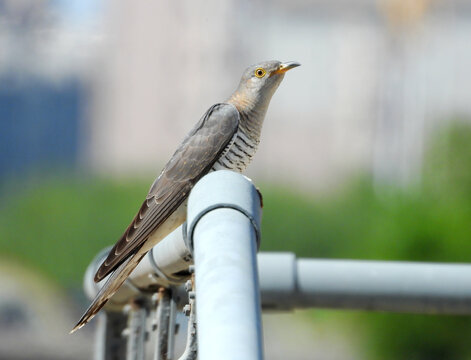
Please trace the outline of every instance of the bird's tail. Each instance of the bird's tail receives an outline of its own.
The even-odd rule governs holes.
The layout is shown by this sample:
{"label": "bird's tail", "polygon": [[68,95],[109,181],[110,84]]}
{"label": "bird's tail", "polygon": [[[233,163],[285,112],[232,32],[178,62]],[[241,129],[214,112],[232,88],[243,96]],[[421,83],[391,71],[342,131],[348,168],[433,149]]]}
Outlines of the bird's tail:
{"label": "bird's tail", "polygon": [[75,326],[71,331],[71,334],[82,327],[92,319],[97,313],[115,293],[134,269],[144,256],[146,255],[138,252],[122,263],[110,276],[98,293],[86,311]]}

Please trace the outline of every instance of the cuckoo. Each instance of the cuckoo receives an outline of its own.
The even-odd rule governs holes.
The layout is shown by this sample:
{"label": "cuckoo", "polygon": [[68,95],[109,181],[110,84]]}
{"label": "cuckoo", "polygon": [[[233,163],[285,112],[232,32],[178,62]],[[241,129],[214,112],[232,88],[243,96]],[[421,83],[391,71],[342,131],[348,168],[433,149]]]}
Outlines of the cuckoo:
{"label": "cuckoo", "polygon": [[152,185],[147,196],[137,214],[95,274],[94,282],[99,282],[109,275],[109,277],[91,304],[72,331],[79,329],[92,319],[118,289],[149,250],[186,220],[187,198],[192,188],[201,177],[211,171],[226,169],[243,172],[251,160],[258,146],[263,122],[270,100],[284,77],[285,72],[301,64],[294,62],[266,61],[247,68],[243,74],[238,88],[227,101],[211,106],[183,141]]}

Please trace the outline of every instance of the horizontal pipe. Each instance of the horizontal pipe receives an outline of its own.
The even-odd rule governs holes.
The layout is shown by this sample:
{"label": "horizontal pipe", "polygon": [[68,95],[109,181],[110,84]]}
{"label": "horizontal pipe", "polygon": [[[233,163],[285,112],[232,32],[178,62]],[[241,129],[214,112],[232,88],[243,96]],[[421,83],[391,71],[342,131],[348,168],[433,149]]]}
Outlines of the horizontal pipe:
{"label": "horizontal pipe", "polygon": [[265,309],[286,309],[320,307],[325,308],[358,309],[366,310],[434,314],[471,314],[471,265],[461,264],[373,261],[306,259],[296,259],[292,253],[262,253],[259,257],[260,280],[262,299],[262,303]]}
{"label": "horizontal pipe", "polygon": [[[258,253],[258,264],[262,305],[263,309],[282,310],[317,307],[437,314],[471,314],[471,265],[466,264],[347,260],[297,259],[293,253]],[[110,301],[110,307],[120,308],[132,298],[141,294],[134,284],[139,284],[142,289],[160,286],[159,278],[149,274],[154,274],[153,268],[149,260],[145,259],[131,276],[129,281],[120,289]],[[94,270],[105,256],[106,251],[90,265],[85,278],[87,296],[94,297],[100,286],[93,283]],[[181,291],[183,301],[185,297],[183,287],[176,287],[177,291]]]}
{"label": "horizontal pipe", "polygon": [[[298,259],[291,253],[259,253],[258,258],[262,307],[266,309],[281,310],[316,307],[421,313],[460,314],[471,314],[471,265],[465,264],[421,263],[411,262]],[[142,289],[154,290],[160,286],[168,286],[168,279],[175,280],[174,284],[183,283],[187,277],[187,271],[193,260],[180,227],[155,247],[153,252],[144,258],[128,280],[109,302],[108,309],[120,309],[132,298],[140,295]],[[107,254],[106,250],[98,255],[88,268],[84,279],[86,293],[90,298],[94,297],[101,285],[93,283],[93,275]],[[186,299],[184,288],[176,286],[175,291],[182,292],[180,307]],[[164,278],[155,273],[155,263],[157,265]]]}

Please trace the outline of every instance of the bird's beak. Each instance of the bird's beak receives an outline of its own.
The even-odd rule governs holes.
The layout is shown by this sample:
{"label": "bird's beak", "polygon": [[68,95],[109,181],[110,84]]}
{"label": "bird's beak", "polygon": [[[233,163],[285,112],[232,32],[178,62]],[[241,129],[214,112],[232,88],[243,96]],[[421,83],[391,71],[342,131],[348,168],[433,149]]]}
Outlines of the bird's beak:
{"label": "bird's beak", "polygon": [[280,64],[278,69],[274,71],[273,71],[271,75],[278,74],[282,74],[293,68],[300,66],[301,64],[297,62],[291,61],[293,62],[288,62],[282,63]]}

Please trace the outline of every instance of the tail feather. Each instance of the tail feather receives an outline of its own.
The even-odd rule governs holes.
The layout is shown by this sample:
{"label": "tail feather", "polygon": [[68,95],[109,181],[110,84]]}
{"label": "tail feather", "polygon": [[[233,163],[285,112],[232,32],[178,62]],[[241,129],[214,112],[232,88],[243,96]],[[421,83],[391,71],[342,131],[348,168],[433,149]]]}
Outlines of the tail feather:
{"label": "tail feather", "polygon": [[139,252],[131,256],[118,267],[110,276],[98,293],[86,311],[71,331],[71,334],[82,327],[90,321],[115,293],[138,264],[145,255]]}

